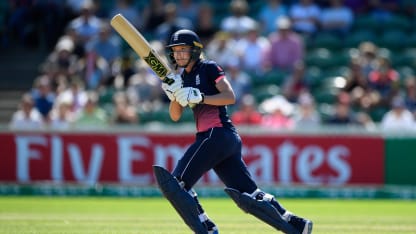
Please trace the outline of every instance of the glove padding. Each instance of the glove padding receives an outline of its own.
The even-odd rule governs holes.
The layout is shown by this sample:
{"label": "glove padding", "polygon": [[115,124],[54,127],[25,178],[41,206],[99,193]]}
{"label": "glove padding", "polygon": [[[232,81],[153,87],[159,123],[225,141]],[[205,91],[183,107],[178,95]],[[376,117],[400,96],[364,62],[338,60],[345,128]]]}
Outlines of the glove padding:
{"label": "glove padding", "polygon": [[174,95],[176,97],[176,101],[182,106],[185,107],[188,105],[192,106],[193,105],[201,103],[201,102],[203,99],[202,93],[201,93],[199,89],[190,87],[185,87],[176,91]]}
{"label": "glove padding", "polygon": [[[170,84],[163,82],[161,86],[165,93],[171,101],[175,101],[175,97],[174,93],[182,87],[182,81],[181,76],[173,73],[171,73],[167,75],[167,77],[170,82],[169,82]],[[172,81],[173,79],[173,83]]]}

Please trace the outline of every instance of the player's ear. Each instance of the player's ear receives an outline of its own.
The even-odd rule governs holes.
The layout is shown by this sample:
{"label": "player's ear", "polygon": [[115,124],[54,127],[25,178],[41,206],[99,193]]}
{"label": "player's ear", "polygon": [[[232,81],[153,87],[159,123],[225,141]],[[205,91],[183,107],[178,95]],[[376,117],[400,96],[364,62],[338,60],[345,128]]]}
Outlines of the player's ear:
{"label": "player's ear", "polygon": [[166,48],[166,54],[169,61],[169,62],[175,66],[176,66],[176,61],[173,54],[174,54],[172,49],[173,48],[170,47]]}

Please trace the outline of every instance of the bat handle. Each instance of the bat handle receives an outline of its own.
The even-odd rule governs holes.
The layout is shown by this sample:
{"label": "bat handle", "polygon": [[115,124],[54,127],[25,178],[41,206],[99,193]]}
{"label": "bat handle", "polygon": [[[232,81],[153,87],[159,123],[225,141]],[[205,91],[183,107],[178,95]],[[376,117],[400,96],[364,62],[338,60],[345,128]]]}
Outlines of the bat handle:
{"label": "bat handle", "polygon": [[162,82],[167,83],[169,85],[171,85],[175,80],[171,78],[166,77],[164,78],[163,78]]}

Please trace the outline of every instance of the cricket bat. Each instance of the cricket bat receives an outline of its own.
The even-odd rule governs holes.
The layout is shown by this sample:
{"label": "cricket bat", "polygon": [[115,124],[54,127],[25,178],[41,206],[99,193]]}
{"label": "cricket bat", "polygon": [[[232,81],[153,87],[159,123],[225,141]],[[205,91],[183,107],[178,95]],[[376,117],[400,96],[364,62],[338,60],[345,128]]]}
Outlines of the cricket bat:
{"label": "cricket bat", "polygon": [[162,81],[166,83],[171,84],[175,80],[165,77],[172,72],[169,66],[154,49],[152,49],[149,43],[139,31],[121,14],[116,14],[111,20],[110,24],[121,36],[130,46],[150,67]]}

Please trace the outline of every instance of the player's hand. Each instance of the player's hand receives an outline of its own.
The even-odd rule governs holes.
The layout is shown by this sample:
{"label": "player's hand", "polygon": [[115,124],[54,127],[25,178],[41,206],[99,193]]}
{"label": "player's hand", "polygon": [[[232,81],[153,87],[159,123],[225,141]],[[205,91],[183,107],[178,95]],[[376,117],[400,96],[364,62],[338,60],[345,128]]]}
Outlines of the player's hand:
{"label": "player's hand", "polygon": [[182,106],[185,107],[188,105],[192,106],[193,105],[201,103],[203,100],[203,95],[200,91],[199,89],[190,87],[185,87],[176,91],[174,96],[176,97],[176,101]]}
{"label": "player's hand", "polygon": [[[166,82],[164,81],[161,86],[165,93],[171,101],[175,101],[175,97],[174,93],[182,87],[182,81],[181,76],[173,73],[171,73],[167,75],[167,77]],[[166,83],[167,81],[169,83]]]}

